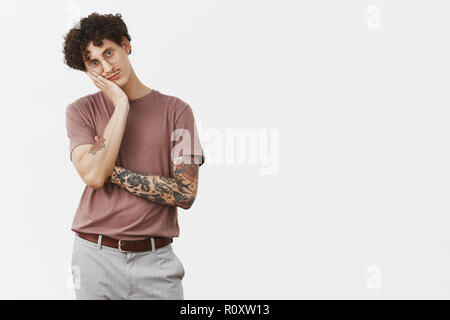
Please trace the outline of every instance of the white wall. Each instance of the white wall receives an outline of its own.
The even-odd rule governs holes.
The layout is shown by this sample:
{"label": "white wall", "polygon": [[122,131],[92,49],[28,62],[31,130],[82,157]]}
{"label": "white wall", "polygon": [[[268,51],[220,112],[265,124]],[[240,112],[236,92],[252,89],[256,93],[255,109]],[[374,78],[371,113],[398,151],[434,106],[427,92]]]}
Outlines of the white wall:
{"label": "white wall", "polygon": [[[196,1],[52,1],[2,1],[0,27],[3,32],[0,62],[1,130],[0,275],[0,299],[74,299],[69,275],[73,238],[70,226],[84,186],[70,160],[65,125],[65,107],[75,99],[98,90],[86,75],[63,65],[62,40],[74,17],[97,13],[122,13],[132,38],[133,54],[129,57],[140,79],[149,87],[188,101],[194,110],[207,160],[201,168],[199,193],[195,204],[188,212],[180,209],[181,238],[175,239],[174,249],[186,268],[184,287],[186,299],[423,298],[450,298],[450,216],[450,151],[450,97],[448,89],[450,78],[449,1],[228,1]],[[235,133],[245,140],[245,134],[254,135],[243,150],[232,138]],[[232,158],[239,154],[244,157],[242,163]],[[231,156],[227,162],[220,154]]]}

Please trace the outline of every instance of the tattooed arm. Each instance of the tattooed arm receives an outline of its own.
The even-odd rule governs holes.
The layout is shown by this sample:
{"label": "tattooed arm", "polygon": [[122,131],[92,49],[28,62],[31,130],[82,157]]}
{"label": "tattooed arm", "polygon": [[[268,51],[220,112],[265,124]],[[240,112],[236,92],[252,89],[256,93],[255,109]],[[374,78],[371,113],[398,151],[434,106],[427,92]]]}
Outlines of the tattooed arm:
{"label": "tattooed arm", "polygon": [[[117,104],[113,113],[100,138],[95,136],[95,144],[83,144],[73,149],[71,159],[83,181],[90,187],[94,189],[99,189],[102,187],[106,177],[110,175],[115,165],[126,125],[129,109],[128,100],[122,104]],[[72,113],[77,112],[72,110],[72,108],[68,108],[67,111],[69,123],[71,122]],[[77,130],[74,123],[69,125]]]}
{"label": "tattooed arm", "polygon": [[[194,163],[194,156],[184,156],[178,158],[173,164],[173,178],[147,173],[141,173],[116,166],[111,175],[107,178],[106,182],[114,183],[139,197],[161,205],[176,206],[186,209],[191,207],[196,197],[198,185],[198,172],[199,165]],[[187,162],[191,159],[190,163]]]}

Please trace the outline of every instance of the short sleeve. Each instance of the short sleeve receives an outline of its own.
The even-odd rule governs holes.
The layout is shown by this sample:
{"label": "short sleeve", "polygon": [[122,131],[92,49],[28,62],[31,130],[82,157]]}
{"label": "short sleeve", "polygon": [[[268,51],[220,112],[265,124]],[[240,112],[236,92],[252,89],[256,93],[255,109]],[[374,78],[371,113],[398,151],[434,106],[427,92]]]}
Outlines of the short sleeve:
{"label": "short sleeve", "polygon": [[174,158],[187,155],[192,155],[196,156],[193,164],[199,164],[200,167],[205,161],[205,157],[203,149],[201,145],[197,128],[195,121],[194,115],[191,107],[188,104],[183,110],[176,120],[175,125],[175,129],[172,135],[172,141],[174,141],[174,144],[172,152],[172,159],[176,159]]}
{"label": "short sleeve", "polygon": [[70,159],[72,162],[72,152],[74,148],[80,145],[87,144],[95,144],[95,134],[93,129],[86,119],[82,115],[80,111],[76,106],[76,104],[72,103],[66,109],[66,125],[67,135],[69,139],[69,145]]}

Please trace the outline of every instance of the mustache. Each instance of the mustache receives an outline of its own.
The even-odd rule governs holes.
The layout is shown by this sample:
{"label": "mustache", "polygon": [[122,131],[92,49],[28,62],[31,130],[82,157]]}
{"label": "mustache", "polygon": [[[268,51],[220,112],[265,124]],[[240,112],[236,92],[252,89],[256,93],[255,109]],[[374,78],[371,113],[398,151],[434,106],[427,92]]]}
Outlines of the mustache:
{"label": "mustache", "polygon": [[113,73],[108,76],[105,76],[106,80],[107,79],[115,75],[120,72],[120,69],[117,70],[117,71]]}

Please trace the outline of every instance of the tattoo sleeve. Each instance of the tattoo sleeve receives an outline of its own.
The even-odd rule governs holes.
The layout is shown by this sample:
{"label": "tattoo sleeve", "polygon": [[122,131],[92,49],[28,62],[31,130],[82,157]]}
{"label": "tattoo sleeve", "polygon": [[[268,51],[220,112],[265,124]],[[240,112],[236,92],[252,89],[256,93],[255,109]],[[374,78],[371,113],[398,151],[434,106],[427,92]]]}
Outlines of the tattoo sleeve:
{"label": "tattoo sleeve", "polygon": [[193,160],[194,156],[179,157],[173,164],[173,178],[147,173],[142,173],[116,166],[111,175],[107,178],[106,182],[114,183],[131,193],[142,198],[158,204],[172,206],[177,206],[188,210],[192,205],[196,197],[198,186],[198,170],[199,165],[195,164]]}

